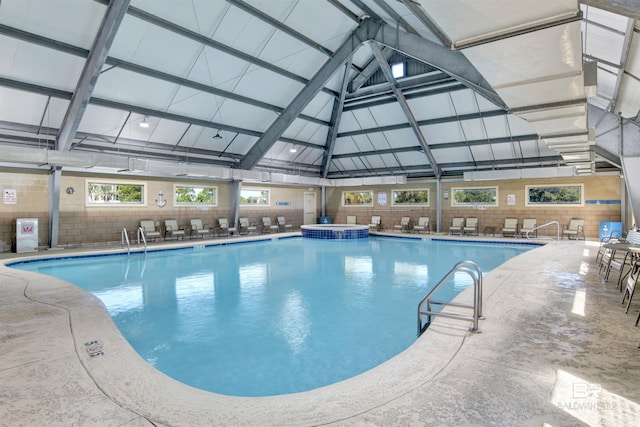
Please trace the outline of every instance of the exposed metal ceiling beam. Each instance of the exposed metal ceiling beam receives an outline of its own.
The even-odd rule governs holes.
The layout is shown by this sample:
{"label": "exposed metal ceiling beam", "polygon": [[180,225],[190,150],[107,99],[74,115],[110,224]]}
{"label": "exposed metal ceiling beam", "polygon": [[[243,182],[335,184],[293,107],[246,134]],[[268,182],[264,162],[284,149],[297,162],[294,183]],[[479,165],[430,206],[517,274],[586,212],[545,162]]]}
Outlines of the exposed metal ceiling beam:
{"label": "exposed metal ceiling beam", "polygon": [[369,44],[379,64],[381,69],[387,80],[391,83],[392,89],[400,107],[408,121],[413,132],[423,149],[424,155],[426,156],[429,163],[437,178],[439,178],[441,174],[441,170],[433,155],[416,119],[403,94],[395,85],[395,78],[393,77],[391,69],[388,63],[382,54],[380,46],[374,41],[370,41]]}
{"label": "exposed metal ceiling beam", "polygon": [[576,13],[553,20],[553,21],[536,24],[523,28],[518,28],[514,30],[507,29],[505,32],[495,35],[486,35],[482,34],[474,37],[468,40],[457,41],[451,46],[453,50],[461,50],[494,42],[546,29],[582,20],[582,11],[577,9]]}
{"label": "exposed metal ceiling beam", "polygon": [[[257,137],[262,136],[261,132],[224,124],[195,118],[144,107],[137,105],[128,104],[95,97],[89,99],[89,104],[120,110],[134,112],[143,115],[151,116],[183,123],[192,124],[212,129],[217,129]],[[72,96],[71,92],[59,90],[33,84],[0,77],[0,86],[10,87],[16,89],[33,93],[69,100]],[[318,144],[313,144],[306,141],[297,140],[292,138],[281,137],[280,140],[294,144],[306,146],[310,146],[316,148]]]}
{"label": "exposed metal ceiling beam", "polygon": [[[472,113],[454,116],[449,116],[416,121],[419,126],[424,126],[461,121],[479,119],[500,116],[504,116],[508,114],[506,111],[500,110],[493,110],[489,111]],[[344,132],[338,134],[337,138],[373,133],[396,130],[399,129],[405,129],[410,127],[409,123],[400,123],[400,124],[377,127]]]}
{"label": "exposed metal ceiling beam", "polygon": [[[278,113],[282,112],[284,108],[207,85],[181,77],[173,75],[116,58],[112,57],[106,57],[105,64],[125,70],[171,83],[191,88],[200,91],[261,108]],[[2,34],[34,44],[56,50],[79,57],[86,58],[89,54],[89,50],[58,41],[35,34],[20,30],[0,24],[0,34]],[[327,122],[316,118],[301,114],[299,118],[315,123],[328,126]]]}
{"label": "exposed metal ceiling beam", "polygon": [[403,28],[409,33],[419,35],[419,33],[399,14],[390,6],[383,0],[373,0],[376,4],[390,16],[397,24]]}
{"label": "exposed metal ceiling beam", "polygon": [[400,30],[392,29],[387,26],[382,26],[373,39],[381,44],[397,50],[402,53],[439,69],[455,78],[499,107],[506,109],[506,105],[489,84],[461,52],[456,52],[435,43]]}
{"label": "exposed metal ceiling beam", "polygon": [[[468,90],[468,87],[460,83],[455,82],[455,84],[439,86],[432,87],[428,85],[423,89],[409,92],[405,96],[406,100],[441,94],[461,90]],[[377,106],[396,102],[394,97],[390,94],[387,97],[385,91],[376,96],[380,99],[375,99],[371,101],[364,102],[356,100],[352,100],[347,104],[345,104],[344,111],[348,111],[360,109],[371,108]]]}
{"label": "exposed metal ceiling beam", "polygon": [[[536,134],[528,134],[526,135],[501,137],[497,138],[492,138],[444,143],[433,144],[429,145],[431,151],[438,150],[464,147],[471,146],[478,146],[503,143],[509,143],[521,141],[527,141],[538,140],[539,136]],[[408,152],[417,152],[421,151],[422,147],[418,145],[414,146],[382,149],[350,153],[345,153],[333,156],[333,159],[339,159],[366,156],[378,155]]]}
{"label": "exposed metal ceiling beam", "polygon": [[[405,91],[414,89],[418,90],[424,87],[430,87],[436,85],[457,82],[447,74],[437,71],[402,81],[397,81],[396,87]],[[345,101],[350,102],[356,101],[360,99],[383,94],[387,94],[391,92],[391,85],[388,83],[384,84],[378,84],[356,90],[350,89],[348,94],[345,97]],[[387,61],[389,56],[384,55],[385,50],[393,52],[390,48],[383,49],[383,55]],[[375,70],[380,69],[376,61]]]}
{"label": "exposed metal ceiling beam", "polygon": [[635,19],[640,19],[640,7],[639,9],[637,0],[580,0],[580,3],[590,6]]}
{"label": "exposed metal ceiling beam", "polygon": [[113,40],[129,6],[130,0],[110,0],[101,24],[95,36],[93,45],[89,53],[63,120],[57,139],[57,150],[62,151],[68,151],[90,99],[102,67],[106,59]]}
{"label": "exposed metal ceiling beam", "polygon": [[381,24],[368,19],[363,21],[336,51],[332,57],[322,66],[306,86],[300,91],[281,115],[273,122],[262,136],[249,150],[239,166],[245,169],[253,168],[296,118],[304,108],[322,88],[326,82],[335,72],[341,66],[351,57],[363,42],[378,31]]}
{"label": "exposed metal ceiling beam", "polygon": [[[622,48],[620,64],[620,69],[625,70],[627,61],[629,56],[631,44],[634,33],[633,31],[635,27],[636,20],[632,19],[628,19],[627,25]],[[619,73],[617,75],[613,92],[613,97],[609,105],[610,111],[616,111],[617,102],[620,94],[620,89],[622,82],[624,73]]]}
{"label": "exposed metal ceiling beam", "polygon": [[326,179],[334,150],[338,131],[342,116],[342,112],[344,105],[344,101],[347,90],[347,86],[349,82],[349,73],[351,58],[349,58],[345,67],[340,96],[336,99],[334,101],[331,118],[331,125],[329,127],[326,139],[326,150],[324,151],[321,166],[321,177]]}
{"label": "exposed metal ceiling beam", "polygon": [[[252,56],[223,44],[196,32],[180,26],[151,14],[141,9],[131,6],[128,11],[128,14],[135,17],[199,43],[220,51],[288,78],[299,82],[307,85],[308,79],[278,67],[268,62]],[[337,97],[336,93],[324,87],[322,91]],[[110,0],[93,0],[103,4],[108,4]]]}
{"label": "exposed metal ceiling beam", "polygon": [[[349,84],[348,88],[351,93],[355,92],[361,88],[362,86],[379,68],[378,62],[372,59],[364,68],[361,73],[356,76]],[[383,54],[387,60],[394,52],[394,50],[386,47],[383,50]]]}
{"label": "exposed metal ceiling beam", "polygon": [[[472,169],[476,170],[487,169],[493,169],[501,167],[525,167],[529,165],[542,166],[546,165],[553,166],[564,163],[562,156],[556,155],[550,156],[531,157],[522,159],[502,159],[496,160],[478,161],[476,166],[473,162],[458,162],[444,163],[440,165],[443,170],[443,175],[451,176],[452,174],[461,175],[466,170]],[[334,171],[330,172],[328,178],[333,179],[346,177],[379,176],[395,174],[400,174],[404,172],[419,171],[430,172],[430,176],[435,176],[432,170],[424,165],[412,165],[414,166],[375,168],[369,169],[365,172],[359,169],[350,170]]]}
{"label": "exposed metal ceiling beam", "polygon": [[442,44],[444,46],[451,46],[452,42],[444,33],[433,21],[420,6],[413,0],[400,0],[414,15],[418,19],[433,33]]}

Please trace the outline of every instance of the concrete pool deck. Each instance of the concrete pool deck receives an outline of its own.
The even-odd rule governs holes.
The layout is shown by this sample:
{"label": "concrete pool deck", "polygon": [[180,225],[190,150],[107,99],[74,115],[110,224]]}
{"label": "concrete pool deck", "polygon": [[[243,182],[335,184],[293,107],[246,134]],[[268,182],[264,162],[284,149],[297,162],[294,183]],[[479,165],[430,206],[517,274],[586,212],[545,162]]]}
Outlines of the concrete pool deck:
{"label": "concrete pool deck", "polygon": [[[243,398],[218,395],[194,389],[166,377],[144,362],[118,332],[103,306],[95,297],[61,280],[0,266],[0,355],[0,425],[210,426],[215,425],[330,425],[349,426],[370,425],[523,426],[640,425],[640,348],[640,329],[633,327],[640,302],[634,300],[629,314],[625,314],[621,293],[615,287],[615,277],[602,285],[595,262],[598,242],[562,241],[546,245],[512,259],[484,277],[484,313],[487,319],[480,322],[482,333],[473,335],[467,329],[470,323],[439,318],[409,349],[378,367],[346,381],[304,393],[261,398]],[[44,256],[76,255],[83,251],[60,250],[36,254]],[[466,291],[458,298],[470,301],[472,294]],[[2,254],[5,262],[21,256]]]}

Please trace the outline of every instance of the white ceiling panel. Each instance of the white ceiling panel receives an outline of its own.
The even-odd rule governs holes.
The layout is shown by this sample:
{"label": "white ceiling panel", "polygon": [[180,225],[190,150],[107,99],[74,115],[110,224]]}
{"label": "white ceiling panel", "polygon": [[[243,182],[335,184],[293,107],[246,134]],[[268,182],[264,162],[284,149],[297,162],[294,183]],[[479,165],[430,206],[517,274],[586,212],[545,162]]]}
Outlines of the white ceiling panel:
{"label": "white ceiling panel", "polygon": [[353,152],[369,151],[373,151],[374,147],[369,134],[365,135],[356,135],[351,137],[356,148]]}
{"label": "white ceiling panel", "polygon": [[393,148],[397,148],[417,146],[419,143],[413,129],[406,127],[408,128],[399,129],[392,131],[388,131],[384,133],[386,139],[390,144]]}
{"label": "white ceiling panel", "polygon": [[466,139],[458,122],[451,122],[449,123],[444,123],[420,127],[426,140],[429,145],[434,144],[456,141],[463,141]]}
{"label": "white ceiling panel", "polygon": [[[597,22],[597,23],[618,31],[624,32],[626,29],[628,18],[605,10],[594,7],[589,7],[588,4],[581,3],[580,7],[583,12],[584,19],[593,22]],[[592,30],[590,26],[589,31]]]}
{"label": "white ceiling panel", "polygon": [[24,123],[32,125],[38,125],[44,113],[47,100],[46,96],[39,95],[12,89],[0,87],[0,116],[4,121]]}
{"label": "white ceiling panel", "polygon": [[143,133],[138,131],[138,124],[144,117],[140,115],[132,115],[130,121],[127,121],[128,112],[89,104],[83,116],[78,129],[81,132],[100,134],[107,135],[115,138],[122,129],[121,137],[126,138],[130,138],[143,137],[148,136],[148,130]]}
{"label": "white ceiling panel", "polygon": [[486,139],[487,135],[484,127],[482,119],[476,119],[472,120],[459,121],[459,123],[463,130],[465,136],[465,140],[475,140]]}
{"label": "white ceiling panel", "polygon": [[488,138],[496,138],[509,136],[513,135],[508,125],[507,116],[495,116],[493,117],[489,117],[483,118],[484,127]]}
{"label": "white ceiling panel", "polygon": [[391,103],[368,108],[367,110],[373,117],[375,125],[373,127],[393,125],[407,122],[407,118],[399,104],[395,103]]}
{"label": "white ceiling panel", "polygon": [[511,87],[498,89],[498,92],[502,99],[512,108],[541,105],[565,101],[571,101],[585,98],[584,85],[582,74],[576,76],[572,76]]}
{"label": "white ceiling panel", "polygon": [[244,74],[249,73],[258,68],[245,61],[238,58],[208,47],[206,47],[198,57],[186,78],[206,85],[215,87],[222,90],[233,92],[240,79]]}
{"label": "white ceiling panel", "polygon": [[355,112],[359,110],[352,110],[350,111],[346,111],[342,114],[340,122],[339,132],[348,132],[360,130],[363,128],[357,119]]}
{"label": "white ceiling panel", "polygon": [[[309,38],[318,42],[331,51],[335,51],[344,41],[345,35],[351,32],[357,25],[350,17],[342,13],[337,9],[328,5],[324,2],[312,1],[305,1],[301,2],[295,1],[296,5],[284,20],[284,24],[290,27]],[[272,6],[273,1],[264,1],[263,4]],[[321,16],[323,19],[313,19]]]}
{"label": "white ceiling panel", "polygon": [[523,112],[518,115],[531,123],[539,121],[551,120],[565,118],[583,117],[586,113],[586,105],[579,105],[555,108],[551,108],[542,110],[535,110],[528,112]]}
{"label": "white ceiling panel", "polygon": [[522,118],[512,114],[510,114],[505,117],[507,117],[508,125],[511,131],[511,135],[519,135],[535,133],[535,131],[532,125]]}
{"label": "white ceiling panel", "polygon": [[[220,24],[221,17],[226,16],[230,7],[229,3],[203,0],[173,0],[168,2],[153,0],[131,0],[131,6],[144,10],[154,15],[162,18],[196,33],[210,36],[213,32]],[[236,26],[240,25],[240,21],[236,21]]]}
{"label": "white ceiling panel", "polygon": [[614,98],[616,87],[617,81],[620,76],[616,69],[615,73],[607,70],[609,68],[613,68],[605,65],[600,65],[598,69],[597,78],[597,96],[610,100]]}
{"label": "white ceiling panel", "polygon": [[96,97],[127,103],[136,104],[155,109],[164,109],[170,105],[178,89],[177,85],[124,70],[114,68],[100,75],[92,94]]}
{"label": "white ceiling panel", "polygon": [[171,74],[179,76],[187,76],[202,49],[202,45],[168,30],[126,15],[112,45],[111,53],[115,56],[124,59]]}
{"label": "white ceiling panel", "polygon": [[327,131],[327,126],[301,119],[296,119],[292,125],[286,130],[283,136],[307,142],[324,145],[326,141]]}
{"label": "white ceiling panel", "polygon": [[333,97],[327,93],[321,92],[312,98],[302,111],[302,114],[322,120],[326,121],[328,122],[331,118],[331,113],[333,106]]}
{"label": "white ceiling panel", "polygon": [[[298,83],[294,83],[284,77],[262,68],[253,67],[250,72],[246,72],[238,82],[233,92],[242,95],[262,101],[272,103],[279,106],[286,106],[304,86]],[[268,85],[263,84],[266,81],[270,81]]]}
{"label": "white ceiling panel", "polygon": [[453,103],[456,115],[461,115],[468,114],[477,113],[479,110],[475,94],[470,90],[466,90],[462,91],[458,91],[450,92],[449,95]]}
{"label": "white ceiling panel", "polygon": [[584,35],[585,43],[584,54],[591,55],[609,62],[619,64],[621,59],[624,39],[624,34],[615,33],[607,29],[596,26],[589,26],[588,32]]}
{"label": "white ceiling panel", "polygon": [[579,117],[570,117],[538,121],[532,124],[537,133],[542,136],[563,133],[577,133],[581,132],[586,133],[587,126],[586,119],[586,115]]}
{"label": "white ceiling panel", "polygon": [[0,16],[0,23],[10,25],[20,29],[87,49],[91,47],[96,33],[106,10],[105,6],[97,2],[81,0],[50,1],[34,0],[3,0]]}
{"label": "white ceiling panel", "polygon": [[360,150],[356,145],[356,143],[352,137],[344,137],[342,138],[337,138],[335,142],[334,149],[333,153],[336,155],[345,154],[356,152],[359,152]]}
{"label": "white ceiling panel", "polygon": [[[519,158],[519,154],[515,147],[513,143],[499,143],[495,144],[491,144],[490,148],[490,152],[493,159],[500,159]],[[474,155],[475,153],[475,148],[478,147],[474,147]]]}
{"label": "white ceiling panel", "polygon": [[327,56],[296,39],[280,31],[278,31],[268,38],[268,43],[260,52],[259,58],[303,77],[310,79],[327,60]]}
{"label": "white ceiling panel", "polygon": [[582,54],[580,26],[579,21],[549,28],[542,30],[469,48],[463,51],[488,82],[496,89],[504,88],[542,80],[557,76],[573,75],[582,71]]}
{"label": "white ceiling panel", "polygon": [[428,159],[424,153],[420,152],[421,153],[415,152],[403,152],[395,154],[402,165],[411,166],[423,166],[428,169],[431,169],[431,165],[429,163]]}
{"label": "white ceiling panel", "polygon": [[150,134],[148,140],[153,141],[162,141],[165,143],[174,145],[178,143],[188,127],[188,123],[177,122],[165,119],[159,119],[151,117],[147,118],[147,120],[150,124]]}
{"label": "white ceiling panel", "polygon": [[616,110],[615,112],[621,115],[625,118],[633,118],[638,115],[640,107],[640,82],[632,77],[624,75],[622,80],[621,91],[625,95],[620,97],[616,106]]}
{"label": "white ceiling panel", "polygon": [[433,152],[436,162],[440,165],[447,163],[468,162],[472,161],[471,153],[467,147],[458,147],[454,148],[450,148],[445,150],[434,150]]}
{"label": "white ceiling panel", "polygon": [[81,58],[43,47],[9,38],[0,35],[0,57],[11,59],[0,61],[0,75],[17,79],[22,81],[69,91],[74,91],[86,60]]}
{"label": "white ceiling panel", "polygon": [[437,94],[429,96],[411,99],[407,101],[417,121],[435,118],[455,116],[455,110],[448,94]]}
{"label": "white ceiling panel", "polygon": [[[494,155],[492,148],[492,146],[488,145],[484,145],[480,146],[474,146],[470,147],[473,159],[476,161],[491,161],[495,159],[500,157]],[[508,157],[512,157],[510,154]]]}
{"label": "white ceiling panel", "polygon": [[526,28],[533,22],[540,23],[553,20],[563,16],[569,16],[577,12],[577,2],[573,0],[539,0],[532,4],[527,4],[525,8],[521,2],[509,0],[487,1],[467,0],[445,1],[436,1],[418,0],[431,18],[435,20],[453,42],[458,42],[473,39],[489,37],[503,32]]}

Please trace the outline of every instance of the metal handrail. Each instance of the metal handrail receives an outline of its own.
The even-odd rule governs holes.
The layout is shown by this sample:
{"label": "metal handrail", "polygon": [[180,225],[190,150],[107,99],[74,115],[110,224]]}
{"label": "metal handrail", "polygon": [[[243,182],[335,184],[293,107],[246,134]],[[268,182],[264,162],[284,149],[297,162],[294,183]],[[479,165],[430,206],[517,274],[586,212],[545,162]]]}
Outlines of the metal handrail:
{"label": "metal handrail", "polygon": [[125,227],[123,227],[121,233],[121,246],[124,247],[126,241],[126,245],[128,250],[128,254],[130,255],[130,243],[127,231]]}
{"label": "metal handrail", "polygon": [[142,227],[138,227],[137,236],[137,242],[138,246],[140,244],[140,240],[142,240],[144,244],[144,251],[146,255],[147,249],[147,245],[146,238],[144,234],[144,231]]}
{"label": "metal handrail", "polygon": [[[418,305],[418,337],[427,329],[431,322],[432,316],[439,316],[463,320],[468,320],[473,322],[473,326],[468,329],[472,332],[477,333],[481,332],[478,326],[478,321],[482,316],[482,272],[478,265],[472,261],[461,261],[454,266],[426,296],[422,299]],[[436,291],[447,282],[450,277],[457,272],[465,272],[471,277],[474,283],[474,293],[473,304],[469,304],[452,302],[437,301],[432,298]],[[467,316],[455,313],[437,312],[432,310],[432,304],[445,305],[473,309],[473,316]],[[423,325],[422,321],[423,314],[428,316],[427,322]],[[427,310],[422,309],[423,304],[427,302]]]}
{"label": "metal handrail", "polygon": [[[560,234],[561,236],[560,229],[561,227],[559,222],[557,221],[551,221],[549,222],[539,226],[537,226],[531,229],[526,231],[525,235],[527,239],[531,239],[531,237],[529,237],[529,233],[553,224],[557,224],[557,233],[558,241],[560,241]],[[544,239],[553,240],[553,238],[551,237],[535,237],[535,239]]]}

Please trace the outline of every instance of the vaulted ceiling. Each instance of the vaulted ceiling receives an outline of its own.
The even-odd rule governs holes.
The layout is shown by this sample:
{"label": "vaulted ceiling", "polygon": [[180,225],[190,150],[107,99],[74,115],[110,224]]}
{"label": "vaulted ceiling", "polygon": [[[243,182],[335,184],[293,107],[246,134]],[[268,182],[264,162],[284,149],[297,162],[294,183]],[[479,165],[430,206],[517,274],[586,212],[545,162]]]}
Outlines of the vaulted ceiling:
{"label": "vaulted ceiling", "polygon": [[[5,165],[31,163],[45,167],[102,167],[134,172],[166,171],[172,174],[229,178],[235,170],[330,178],[385,176],[426,177],[457,176],[469,172],[552,167],[574,165],[578,173],[592,173],[596,167],[616,165],[615,154],[598,150],[591,115],[616,115],[636,123],[640,104],[640,46],[634,1],[514,0],[225,0],[1,0],[0,5],[0,160]],[[406,75],[395,77],[390,66],[403,63]]]}

